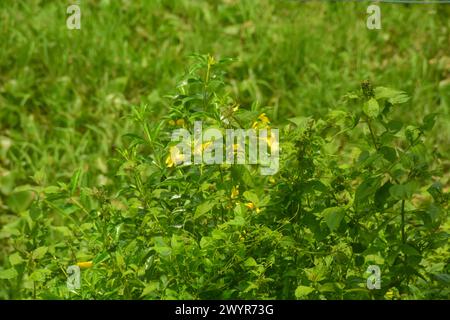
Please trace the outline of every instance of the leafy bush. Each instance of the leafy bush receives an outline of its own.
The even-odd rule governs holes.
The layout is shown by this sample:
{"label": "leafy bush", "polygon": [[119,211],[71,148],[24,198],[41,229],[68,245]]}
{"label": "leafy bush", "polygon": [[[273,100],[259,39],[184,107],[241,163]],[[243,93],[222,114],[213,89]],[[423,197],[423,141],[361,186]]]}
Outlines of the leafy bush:
{"label": "leafy bush", "polygon": [[[409,100],[405,92],[383,87],[373,87],[369,81],[363,82],[360,90],[347,94],[324,118],[298,117],[280,125],[280,150],[280,171],[274,176],[261,176],[257,165],[176,165],[169,156],[172,130],[182,127],[192,131],[194,121],[199,120],[211,127],[230,128],[270,127],[270,109],[254,103],[249,108],[241,107],[230,94],[223,78],[225,67],[231,60],[216,61],[212,56],[195,56],[195,62],[177,86],[178,93],[171,96],[171,109],[161,123],[150,122],[147,106],[133,108],[132,115],[143,131],[127,135],[128,147],[118,150],[115,182],[105,186],[94,186],[85,170],[79,169],[68,184],[62,183],[52,187],[36,184],[32,191],[24,190],[17,193],[17,210],[22,217],[6,225],[0,233],[15,250],[9,254],[9,268],[0,271],[3,297],[15,298],[160,299],[267,299],[366,299],[445,298],[449,296],[448,195],[439,181],[439,159],[425,147],[425,137],[437,118],[436,114],[427,115],[420,124],[410,124],[391,118],[391,111]],[[82,267],[81,289],[71,293],[66,286],[66,267],[77,263]],[[368,265],[378,265],[381,270],[381,290],[368,290],[366,286]],[[29,209],[19,207],[34,195],[35,200]]]}

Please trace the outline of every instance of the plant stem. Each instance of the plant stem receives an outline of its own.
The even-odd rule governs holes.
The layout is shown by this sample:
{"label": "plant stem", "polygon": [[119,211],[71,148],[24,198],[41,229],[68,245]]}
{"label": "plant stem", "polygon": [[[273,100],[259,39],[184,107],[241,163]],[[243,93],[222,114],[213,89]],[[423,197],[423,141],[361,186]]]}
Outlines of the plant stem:
{"label": "plant stem", "polygon": [[401,207],[401,229],[402,243],[404,244],[406,243],[405,226],[405,200],[402,200]]}
{"label": "plant stem", "polygon": [[372,140],[376,150],[378,151],[378,147],[374,133],[370,122],[370,120],[367,116],[367,125],[368,123],[369,130],[371,134]]}

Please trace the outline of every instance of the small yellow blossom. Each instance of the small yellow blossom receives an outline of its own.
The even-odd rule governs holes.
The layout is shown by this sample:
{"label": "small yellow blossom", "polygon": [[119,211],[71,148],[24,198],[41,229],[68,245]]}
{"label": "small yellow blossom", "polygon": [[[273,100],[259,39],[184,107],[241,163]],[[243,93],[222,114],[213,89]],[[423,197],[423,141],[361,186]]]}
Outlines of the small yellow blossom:
{"label": "small yellow blossom", "polygon": [[276,139],[274,135],[271,134],[269,137],[263,138],[262,137],[262,141],[266,142],[269,147],[271,152],[275,152],[279,150],[279,144],[278,139]]}
{"label": "small yellow blossom", "polygon": [[170,119],[168,123],[171,124],[169,125],[175,126],[175,121],[171,119],[171,121]]}
{"label": "small yellow blossom", "polygon": [[208,54],[208,64],[211,65],[215,65],[216,63],[216,61],[214,57],[213,56],[209,56]]}
{"label": "small yellow blossom", "polygon": [[231,192],[231,197],[232,199],[236,198],[239,194],[239,186],[233,186]]}
{"label": "small yellow blossom", "polygon": [[87,261],[85,262],[77,262],[76,264],[79,268],[84,269],[91,268],[93,266],[93,262],[91,261]]}
{"label": "small yellow blossom", "polygon": [[261,127],[267,127],[270,122],[269,118],[267,117],[265,113],[263,113],[259,115],[257,121],[253,122],[252,127],[254,129]]}
{"label": "small yellow blossom", "polygon": [[249,202],[245,204],[246,207],[252,210],[256,207],[254,203],[250,202]]}
{"label": "small yellow blossom", "polygon": [[271,122],[270,121],[268,117],[267,117],[265,113],[263,113],[259,115],[258,118],[263,124],[267,124]]}
{"label": "small yellow blossom", "polygon": [[207,141],[209,142],[204,143],[201,145],[202,149],[202,151],[206,150],[207,149],[212,145],[212,141]]}
{"label": "small yellow blossom", "polygon": [[238,144],[233,144],[233,149],[234,153],[240,152],[242,149],[240,145]]}
{"label": "small yellow blossom", "polygon": [[244,205],[251,210],[254,210],[258,215],[261,211],[261,209],[256,206],[253,202],[249,202]]}
{"label": "small yellow blossom", "polygon": [[200,154],[207,149],[212,145],[212,141],[209,141],[201,144],[197,142],[194,142],[194,154]]}
{"label": "small yellow blossom", "polygon": [[185,122],[184,119],[177,119],[176,121],[176,125],[180,126],[184,126]]}
{"label": "small yellow blossom", "polygon": [[394,292],[392,290],[388,290],[385,295],[386,298],[388,299],[392,299],[394,295]]}
{"label": "small yellow blossom", "polygon": [[180,163],[184,160],[184,156],[177,147],[170,147],[170,153],[166,159],[166,164],[168,168],[175,166]]}

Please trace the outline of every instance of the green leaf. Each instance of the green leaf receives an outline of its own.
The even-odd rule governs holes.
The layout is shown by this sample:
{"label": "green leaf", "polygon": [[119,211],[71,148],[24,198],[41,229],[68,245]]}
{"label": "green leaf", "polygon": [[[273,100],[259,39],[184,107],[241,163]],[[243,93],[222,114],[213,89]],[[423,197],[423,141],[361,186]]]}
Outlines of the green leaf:
{"label": "green leaf", "polygon": [[361,204],[367,201],[367,199],[373,195],[379,187],[380,185],[380,178],[378,177],[370,177],[363,181],[358,187],[355,193],[355,201],[357,205]]}
{"label": "green leaf", "polygon": [[364,104],[363,109],[364,113],[370,118],[375,118],[379,115],[380,111],[379,105],[376,99],[372,98]]}
{"label": "green leaf", "polygon": [[71,195],[72,195],[76,192],[75,191],[79,184],[80,176],[82,171],[80,167],[74,174],[71,179],[70,184],[69,186]]}
{"label": "green leaf", "polygon": [[387,123],[387,127],[392,133],[396,133],[396,132],[400,131],[403,126],[403,123],[401,121],[397,120],[392,120]]}
{"label": "green leaf", "polygon": [[393,162],[397,159],[397,154],[394,148],[386,146],[382,146],[379,151],[383,156],[385,159],[392,163]]}
{"label": "green leaf", "polygon": [[434,127],[435,123],[435,118],[436,118],[438,114],[436,113],[432,113],[430,114],[429,114],[423,118],[423,122],[422,127],[421,125],[422,130],[427,131],[431,130]]}
{"label": "green leaf", "polygon": [[443,202],[444,201],[444,197],[442,191],[442,186],[440,182],[434,182],[427,190],[427,191],[433,198],[437,203]]}
{"label": "green leaf", "polygon": [[38,248],[34,250],[32,255],[33,259],[37,260],[43,258],[47,252],[48,251],[48,247],[44,246],[40,247],[38,247]]}
{"label": "green leaf", "polygon": [[244,217],[240,216],[236,216],[236,217],[228,222],[229,225],[242,226],[245,224],[245,220]]}
{"label": "green leaf", "polygon": [[259,203],[260,201],[257,195],[251,191],[245,191],[243,194],[243,195],[245,198],[247,200],[253,203],[257,206],[259,206]]}
{"label": "green leaf", "polygon": [[18,252],[16,252],[9,256],[9,260],[11,264],[12,266],[23,263],[25,261]]}
{"label": "green leaf", "polygon": [[244,263],[244,266],[249,267],[254,267],[258,266],[258,265],[254,258],[250,257],[246,259]]}
{"label": "green leaf", "polygon": [[159,282],[157,281],[150,281],[143,290],[141,296],[142,297],[148,295],[148,294],[159,290]]}
{"label": "green leaf", "polygon": [[407,244],[402,244],[401,247],[402,252],[408,255],[413,256],[421,256],[421,253],[415,248]]}
{"label": "green leaf", "polygon": [[434,278],[438,281],[442,283],[447,286],[450,286],[450,275],[448,274],[441,273],[439,274],[434,274]]}
{"label": "green leaf", "polygon": [[400,184],[392,185],[390,188],[390,193],[393,198],[397,200],[409,200],[418,188],[419,187],[417,182],[413,181],[410,181],[404,184]]}
{"label": "green leaf", "polygon": [[314,288],[306,286],[301,286],[301,285],[296,288],[295,293],[296,298],[300,298],[305,297],[315,290]]}
{"label": "green leaf", "polygon": [[15,192],[10,195],[7,199],[7,205],[12,211],[16,213],[20,213],[24,211],[28,208],[31,203],[33,199],[33,192],[29,191],[18,191],[20,192]]}
{"label": "green leaf", "polygon": [[73,237],[73,233],[72,232],[68,227],[64,226],[56,226],[54,227],[50,227],[54,230],[60,233],[64,236],[69,237]]}
{"label": "green leaf", "polygon": [[345,215],[345,210],[339,207],[331,207],[326,209],[322,212],[323,216],[327,225],[331,231],[335,231],[339,226],[341,222]]}
{"label": "green leaf", "polygon": [[378,87],[374,89],[376,99],[385,99],[390,103],[394,105],[397,104],[401,104],[407,102],[409,99],[408,95],[405,92],[389,88],[383,87]]}
{"label": "green leaf", "polygon": [[306,128],[307,125],[311,118],[309,117],[295,117],[293,118],[289,118],[288,121],[292,122],[294,124],[298,127],[301,128]]}
{"label": "green leaf", "polygon": [[50,273],[51,275],[51,271],[47,269],[37,269],[39,270],[35,270],[30,276],[30,280],[36,281],[39,282],[44,282],[46,278]]}
{"label": "green leaf", "polygon": [[420,130],[420,129],[415,126],[410,125],[405,128],[405,136],[409,143],[411,143],[411,144],[419,138]]}
{"label": "green leaf", "polygon": [[214,207],[215,203],[214,201],[207,201],[201,204],[197,207],[194,215],[194,219],[196,219],[202,216],[208,212]]}
{"label": "green leaf", "polygon": [[154,237],[153,240],[155,243],[154,247],[153,247],[155,251],[164,257],[170,256],[172,252],[172,248],[169,246],[167,244],[163,238],[161,237]]}
{"label": "green leaf", "polygon": [[375,199],[375,205],[379,208],[383,208],[385,204],[389,198],[390,194],[389,190],[392,185],[390,181],[388,181],[381,187],[376,191],[374,199]]}
{"label": "green leaf", "polygon": [[12,279],[17,277],[18,275],[17,271],[13,268],[9,268],[11,269],[1,270],[0,273],[0,279]]}
{"label": "green leaf", "polygon": [[96,256],[92,261],[94,265],[102,262],[109,259],[110,257],[108,252],[106,251],[104,251]]}

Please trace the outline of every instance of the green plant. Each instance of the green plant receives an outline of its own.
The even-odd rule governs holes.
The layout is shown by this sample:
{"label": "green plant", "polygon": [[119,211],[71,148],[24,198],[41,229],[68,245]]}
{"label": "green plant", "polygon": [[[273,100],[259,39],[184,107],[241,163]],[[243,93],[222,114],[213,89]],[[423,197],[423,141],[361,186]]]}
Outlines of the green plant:
{"label": "green plant", "polygon": [[[35,200],[28,210],[19,210],[21,217],[4,226],[1,234],[8,237],[14,250],[9,256],[8,267],[0,271],[0,279],[8,297],[110,299],[208,299],[212,298],[287,299],[446,298],[448,294],[448,192],[444,192],[438,178],[440,174],[434,154],[426,152],[425,137],[437,118],[436,114],[427,115],[419,125],[408,124],[391,117],[392,109],[399,108],[409,99],[404,92],[382,87],[373,88],[369,81],[363,82],[361,90],[348,94],[323,118],[295,117],[280,126],[280,171],[274,176],[260,176],[257,165],[200,165],[178,166],[169,160],[170,132],[180,126],[192,131],[194,121],[201,120],[209,126],[225,128],[249,128],[253,126],[270,126],[271,109],[254,103],[248,108],[240,106],[232,97],[224,79],[224,69],[232,60],[216,60],[210,56],[194,56],[195,61],[177,87],[177,93],[170,96],[170,110],[161,122],[151,122],[146,105],[132,109],[132,118],[142,128],[140,132],[125,135],[126,147],[119,149],[114,164],[117,173],[112,185],[94,186],[85,170],[78,169],[69,182],[47,187],[38,180],[32,190]],[[80,291],[70,292],[66,289],[67,266],[77,264],[83,266]],[[381,290],[367,290],[365,269],[370,265],[378,265],[381,270]],[[28,188],[21,193],[16,197],[30,197]]]}

